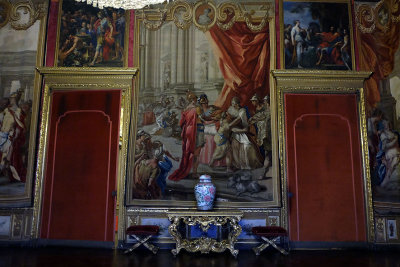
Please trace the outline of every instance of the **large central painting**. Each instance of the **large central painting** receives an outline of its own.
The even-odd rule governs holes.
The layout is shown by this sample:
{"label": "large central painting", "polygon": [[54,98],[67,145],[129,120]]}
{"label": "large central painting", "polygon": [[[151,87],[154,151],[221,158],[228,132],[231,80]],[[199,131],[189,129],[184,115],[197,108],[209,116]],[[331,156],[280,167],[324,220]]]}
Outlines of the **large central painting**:
{"label": "large central painting", "polygon": [[[270,84],[269,71],[275,66],[272,59],[274,34],[268,22],[268,10],[261,15],[256,12],[254,25],[240,18],[239,6],[234,4],[215,6],[213,2],[202,1],[192,5],[177,3],[158,13],[159,21],[149,21],[145,12],[138,14],[136,20],[137,62],[140,72],[137,84],[136,104],[131,142],[130,169],[128,173],[129,199],[128,204],[154,205],[156,201],[168,205],[194,205],[194,188],[202,174],[208,174],[217,188],[217,205],[247,205],[256,201],[260,206],[277,205],[278,201],[277,149],[274,104],[275,96]],[[217,17],[221,12],[226,14],[225,20],[219,21]]]}

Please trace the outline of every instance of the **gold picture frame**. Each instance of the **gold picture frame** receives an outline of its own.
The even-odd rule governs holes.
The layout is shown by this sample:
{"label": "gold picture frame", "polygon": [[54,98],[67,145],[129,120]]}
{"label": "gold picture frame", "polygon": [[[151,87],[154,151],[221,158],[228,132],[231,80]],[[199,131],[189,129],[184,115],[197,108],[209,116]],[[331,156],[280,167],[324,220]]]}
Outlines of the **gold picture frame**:
{"label": "gold picture frame", "polygon": [[[280,64],[282,69],[302,69],[329,70],[356,70],[355,57],[352,11],[351,1],[347,0],[330,0],[326,1],[312,0],[279,0],[280,46]],[[338,9],[342,10],[347,9],[347,12],[333,12],[323,13],[332,17],[324,18],[318,10],[320,8],[325,8],[325,10],[331,10]],[[299,28],[301,29],[297,35],[302,36],[302,41],[296,41],[293,32],[296,20],[300,22]],[[338,13],[341,23],[345,23],[345,25],[338,24],[336,25],[330,23],[338,21]],[[292,9],[297,11],[289,13]],[[297,3],[298,7],[292,7]],[[302,57],[297,56],[300,53]],[[331,30],[334,31],[329,35]],[[284,17],[289,14],[290,16]]]}
{"label": "gold picture frame", "polygon": [[[78,3],[72,0],[60,0],[59,5],[55,54],[54,67],[96,67],[107,68],[114,67],[119,68],[128,66],[130,22],[130,12],[128,11],[117,10],[112,8],[105,8],[101,10],[85,3]],[[70,45],[64,49],[60,42],[64,41],[67,42],[66,33],[61,32],[63,28],[62,25],[66,23],[63,17],[64,12],[62,4],[68,1],[74,4],[67,6],[79,12],[90,11],[92,18],[97,18],[97,22],[90,19],[86,22],[88,31],[83,34],[72,34],[72,43],[78,37],[78,41],[83,43],[81,52],[75,48],[70,54],[79,53],[79,55],[71,59],[72,65],[64,63],[64,59],[60,64],[60,59],[65,57],[60,56],[62,49],[67,55],[68,49],[73,47]],[[110,28],[114,27],[117,28],[116,24],[120,17],[124,17],[124,28],[123,35],[119,32],[115,37],[112,33],[116,31],[116,29],[111,30],[110,38],[106,37],[107,31],[100,37],[95,33],[100,31],[101,24],[106,24],[112,26],[104,26],[104,28],[108,27]],[[103,61],[104,55],[106,53],[103,47],[107,43],[114,48],[115,56],[110,55],[108,61]],[[123,39],[123,53],[117,52],[117,44],[122,45],[121,39]],[[94,14],[96,11],[102,14],[103,17],[107,17],[107,21],[103,22],[99,16]],[[81,25],[77,25],[70,29],[78,32]],[[101,58],[101,66],[97,63]],[[113,14],[108,13],[118,13],[117,17]],[[113,23],[110,22],[112,16]],[[77,10],[80,6],[81,10]],[[81,14],[85,15],[89,14]]]}

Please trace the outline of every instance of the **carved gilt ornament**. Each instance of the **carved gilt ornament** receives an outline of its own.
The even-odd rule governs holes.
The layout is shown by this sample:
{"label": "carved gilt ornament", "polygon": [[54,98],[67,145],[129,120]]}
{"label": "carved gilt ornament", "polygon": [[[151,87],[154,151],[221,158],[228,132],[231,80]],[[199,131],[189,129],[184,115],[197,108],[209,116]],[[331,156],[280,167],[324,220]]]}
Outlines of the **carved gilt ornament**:
{"label": "carved gilt ornament", "polygon": [[186,29],[193,24],[199,29],[205,32],[215,25],[224,30],[228,30],[233,26],[235,22],[245,22],[249,29],[254,32],[258,32],[265,28],[267,22],[274,16],[274,6],[272,2],[252,2],[246,3],[224,2],[217,5],[213,0],[202,0],[192,3],[180,0],[177,0],[164,5],[165,6],[152,9],[147,9],[137,10],[137,14],[138,18],[142,19],[145,27],[149,30],[158,30],[167,21],[173,21],[178,28],[182,29]]}
{"label": "carved gilt ornament", "polygon": [[30,0],[24,1],[20,1],[11,3],[6,0],[0,0],[0,28],[4,27],[8,23],[10,23],[11,27],[16,30],[26,30],[33,25],[36,21],[41,19],[47,12],[48,5],[46,1],[39,3],[34,3]]}
{"label": "carved gilt ornament", "polygon": [[399,23],[400,19],[399,4],[400,0],[382,0],[375,4],[359,3],[355,3],[355,8],[356,22],[357,26],[363,34],[367,34],[371,33],[378,29],[386,33],[394,23]]}

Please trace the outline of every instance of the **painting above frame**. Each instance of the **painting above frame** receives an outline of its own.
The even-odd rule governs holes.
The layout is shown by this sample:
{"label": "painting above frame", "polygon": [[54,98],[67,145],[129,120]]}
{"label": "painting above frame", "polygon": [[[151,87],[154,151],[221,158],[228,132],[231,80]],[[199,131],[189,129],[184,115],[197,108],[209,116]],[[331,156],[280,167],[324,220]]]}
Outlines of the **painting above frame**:
{"label": "painting above frame", "polygon": [[281,1],[280,11],[281,47],[281,65],[286,69],[308,69],[331,70],[353,70],[355,65],[354,52],[354,48],[350,2],[338,0],[328,1],[301,1],[294,0],[290,1]]}
{"label": "painting above frame", "polygon": [[[9,7],[9,19],[0,29],[0,45],[2,49],[0,53],[0,122],[1,127],[0,134],[0,207],[21,207],[30,206],[32,202],[32,188],[34,177],[35,144],[40,90],[40,77],[35,70],[35,66],[41,66],[43,57],[46,21],[44,14],[48,8],[44,6],[32,6],[32,2],[18,2],[10,4],[6,2]],[[0,1],[0,6],[4,6],[5,1]]]}
{"label": "painting above frame", "polygon": [[[165,206],[194,206],[194,186],[198,183],[200,174],[210,174],[217,189],[217,206],[256,207],[277,207],[280,202],[278,170],[275,93],[268,70],[274,69],[275,45],[273,19],[274,2],[251,3],[251,8],[257,11],[252,19],[246,19],[247,5],[224,2],[217,6],[211,1],[199,1],[193,4],[177,1],[157,10],[145,10],[136,14],[136,63],[141,71],[136,86],[137,91],[131,130],[127,190],[127,205]],[[217,44],[230,42],[227,47]],[[242,53],[247,60],[240,61]]]}
{"label": "painting above frame", "polygon": [[121,9],[105,8],[101,10],[85,3],[78,3],[72,0],[63,0],[60,4],[56,48],[56,59],[55,64],[59,67],[120,67],[127,66],[128,31],[129,27],[126,25],[129,21],[129,13]]}

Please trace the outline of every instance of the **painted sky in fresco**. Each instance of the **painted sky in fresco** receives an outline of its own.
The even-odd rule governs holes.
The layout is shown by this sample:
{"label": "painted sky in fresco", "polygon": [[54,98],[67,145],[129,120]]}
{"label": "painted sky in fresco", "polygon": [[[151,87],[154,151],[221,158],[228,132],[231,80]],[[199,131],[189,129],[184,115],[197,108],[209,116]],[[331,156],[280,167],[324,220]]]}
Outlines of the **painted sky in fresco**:
{"label": "painted sky in fresco", "polygon": [[[283,6],[284,10],[284,15],[283,13],[284,20],[284,24],[293,24],[295,20],[300,20],[301,24],[300,26],[303,28],[308,28],[309,23],[314,22],[318,23],[319,25],[319,20],[314,20],[312,19],[308,3],[296,2],[284,2]],[[301,10],[301,12],[290,12],[293,10]]]}
{"label": "painted sky in fresco", "polygon": [[40,21],[36,21],[31,27],[26,30],[21,30],[19,31],[12,29],[10,23],[9,23],[0,29],[0,42],[1,52],[9,52],[32,51],[36,51],[38,43],[38,33],[40,29]]}

